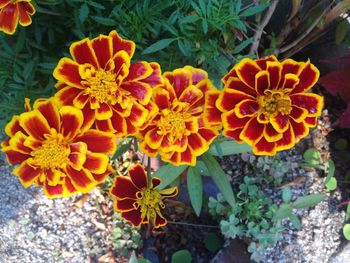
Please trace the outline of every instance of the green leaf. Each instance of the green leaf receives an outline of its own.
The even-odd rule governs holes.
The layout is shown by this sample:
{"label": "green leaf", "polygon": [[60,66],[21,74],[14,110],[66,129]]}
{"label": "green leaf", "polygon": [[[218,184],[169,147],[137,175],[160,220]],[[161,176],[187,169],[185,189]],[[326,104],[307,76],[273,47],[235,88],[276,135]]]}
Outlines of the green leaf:
{"label": "green leaf", "polygon": [[131,255],[129,259],[128,263],[138,263],[138,261],[135,251],[132,251]]}
{"label": "green leaf", "polygon": [[240,43],[239,45],[235,46],[234,51],[233,49],[232,53],[235,54],[239,53],[249,45],[251,44],[253,38],[249,38],[245,40]]}
{"label": "green leaf", "polygon": [[302,208],[307,208],[312,207],[316,205],[325,199],[327,197],[323,194],[313,194],[309,195],[300,197],[295,201],[292,204],[293,208],[301,209]]}
{"label": "green leaf", "polygon": [[198,171],[199,171],[202,176],[209,176],[210,174],[208,169],[202,160],[197,160],[196,167]]}
{"label": "green leaf", "polygon": [[343,234],[346,239],[350,241],[350,224],[345,224],[343,228]]}
{"label": "green leaf", "polygon": [[202,26],[204,34],[206,35],[208,31],[208,21],[205,19],[203,19],[202,22]]}
{"label": "green leaf", "polygon": [[202,179],[200,173],[196,167],[189,167],[187,173],[187,183],[188,191],[191,203],[194,210],[197,216],[199,216],[201,211],[202,205],[202,198],[203,194],[202,183]]}
{"label": "green leaf", "polygon": [[292,214],[289,216],[289,218],[291,222],[294,227],[294,228],[299,229],[301,228],[301,224],[300,220],[296,215]]}
{"label": "green leaf", "polygon": [[154,43],[143,51],[142,54],[148,54],[156,52],[161,50],[169,46],[172,42],[176,40],[176,38],[167,38],[158,41]]}
{"label": "green leaf", "polygon": [[183,54],[185,56],[190,56],[191,54],[191,42],[186,39],[179,39],[178,42],[178,46],[180,50]]}
{"label": "green leaf", "polygon": [[173,254],[171,259],[171,263],[191,263],[192,259],[191,253],[186,249],[185,249],[177,251]]}
{"label": "green leaf", "polygon": [[151,261],[148,261],[150,260],[144,258],[140,258],[139,260],[138,258],[138,263],[151,263]]}
{"label": "green leaf", "polygon": [[82,5],[79,10],[79,19],[82,23],[86,20],[89,15],[89,8],[87,4],[86,3]]}
{"label": "green leaf", "polygon": [[92,16],[91,18],[98,23],[102,25],[109,26],[116,26],[118,24],[117,20],[112,19],[108,18],[100,17],[96,16]]}
{"label": "green leaf", "polygon": [[203,241],[205,246],[209,251],[213,253],[217,251],[221,247],[222,243],[221,239],[214,233],[207,233],[204,235],[204,239]]}
{"label": "green leaf", "polygon": [[345,220],[346,221],[350,219],[350,204],[348,204],[347,207],[346,211]]}
{"label": "green leaf", "polygon": [[336,178],[333,177],[329,179],[327,183],[325,183],[327,193],[328,192],[335,190],[337,187],[337,182]]}
{"label": "green leaf", "polygon": [[292,197],[292,193],[290,188],[291,187],[287,186],[283,188],[282,193],[282,198],[284,203],[288,203],[290,202]]}
{"label": "green leaf", "polygon": [[292,206],[289,204],[282,204],[278,209],[276,212],[275,217],[274,215],[274,220],[282,220],[282,219],[290,217],[290,216],[292,213]]}
{"label": "green leaf", "polygon": [[319,151],[318,150],[314,148],[311,148],[306,150],[303,156],[304,156],[305,161],[311,164],[319,164],[321,156]]}
{"label": "green leaf", "polygon": [[203,155],[202,154],[202,159],[207,167],[209,171],[210,175],[215,183],[218,187],[220,191],[223,195],[225,199],[231,206],[231,207],[235,207],[235,199],[231,185],[225,173],[219,164],[212,155],[211,155],[207,153]]}
{"label": "green leaf", "polygon": [[161,179],[161,183],[158,188],[158,189],[162,190],[163,189],[170,184],[177,178],[178,178],[183,171],[189,166],[186,165],[176,166],[169,164],[162,166],[151,176],[154,177],[159,177],[157,178]]}
{"label": "green leaf", "polygon": [[[218,143],[221,148],[222,152],[222,156],[224,156],[242,153],[249,152],[251,152],[251,148],[248,144],[244,143],[237,143],[236,141],[232,140],[228,141],[226,141],[219,143]],[[212,143],[208,152],[213,155],[215,156],[219,156],[220,155],[218,151],[215,146],[216,143]]]}
{"label": "green leaf", "polygon": [[327,184],[331,179],[334,175],[335,171],[335,165],[333,161],[334,160],[328,160],[327,165],[328,171],[327,176],[325,180],[325,184]]}
{"label": "green leaf", "polygon": [[21,52],[24,46],[26,38],[26,31],[22,29],[21,29],[18,36],[15,47],[15,52],[17,53]]}
{"label": "green leaf", "polygon": [[115,160],[118,157],[122,155],[129,150],[132,144],[132,138],[126,138],[119,142],[119,143],[116,151],[111,159],[111,160]]}
{"label": "green leaf", "polygon": [[242,12],[239,16],[242,17],[252,16],[253,15],[261,12],[269,6],[269,4],[267,3],[263,4],[260,4],[249,8]]}

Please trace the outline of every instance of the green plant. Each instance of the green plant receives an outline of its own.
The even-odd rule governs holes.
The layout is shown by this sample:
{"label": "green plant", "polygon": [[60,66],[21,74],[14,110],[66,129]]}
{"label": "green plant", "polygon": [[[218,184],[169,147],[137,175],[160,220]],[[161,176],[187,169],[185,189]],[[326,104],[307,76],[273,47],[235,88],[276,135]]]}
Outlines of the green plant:
{"label": "green plant", "polygon": [[113,217],[113,228],[111,238],[113,245],[117,252],[121,254],[121,255],[125,255],[130,251],[137,249],[141,246],[142,242],[140,232],[139,234],[139,229],[134,227],[130,225],[127,221],[120,217],[118,213],[115,213]]}
{"label": "green plant", "polygon": [[186,249],[181,250],[177,251],[172,255],[171,259],[171,263],[191,263],[192,261],[192,256],[190,252]]}

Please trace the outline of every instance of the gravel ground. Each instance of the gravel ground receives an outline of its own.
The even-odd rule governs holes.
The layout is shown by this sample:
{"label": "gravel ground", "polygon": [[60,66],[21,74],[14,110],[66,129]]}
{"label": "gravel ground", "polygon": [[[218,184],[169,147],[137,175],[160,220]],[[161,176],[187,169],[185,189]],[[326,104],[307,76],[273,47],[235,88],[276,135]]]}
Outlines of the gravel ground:
{"label": "gravel ground", "polygon": [[111,220],[98,211],[95,201],[98,195],[92,193],[90,199],[84,202],[77,201],[79,197],[73,197],[65,199],[55,199],[51,200],[45,197],[40,189],[31,187],[25,190],[15,176],[11,175],[12,167],[3,164],[0,168],[0,262],[3,263],[36,263],[65,262],[74,263],[103,262],[126,262],[123,258],[115,258],[116,261],[109,261],[108,255],[112,255],[110,236],[112,224]]}

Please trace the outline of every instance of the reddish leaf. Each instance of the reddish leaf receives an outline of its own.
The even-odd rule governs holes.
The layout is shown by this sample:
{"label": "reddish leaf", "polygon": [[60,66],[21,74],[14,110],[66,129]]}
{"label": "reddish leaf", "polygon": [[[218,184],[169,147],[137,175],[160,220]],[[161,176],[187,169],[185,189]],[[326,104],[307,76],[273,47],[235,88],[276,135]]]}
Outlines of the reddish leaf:
{"label": "reddish leaf", "polygon": [[336,96],[337,94],[346,102],[350,102],[350,67],[347,67],[342,69],[336,70],[322,77],[319,81],[319,83],[327,89],[332,95]]}
{"label": "reddish leaf", "polygon": [[350,128],[350,101],[345,112],[338,118],[337,123],[340,127],[345,128]]}

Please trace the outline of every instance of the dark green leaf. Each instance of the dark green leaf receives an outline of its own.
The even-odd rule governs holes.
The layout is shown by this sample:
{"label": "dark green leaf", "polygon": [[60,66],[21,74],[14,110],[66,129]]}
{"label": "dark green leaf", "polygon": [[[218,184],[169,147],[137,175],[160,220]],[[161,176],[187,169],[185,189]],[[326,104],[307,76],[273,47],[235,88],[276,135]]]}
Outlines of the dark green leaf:
{"label": "dark green leaf", "polygon": [[[236,154],[240,153],[251,152],[251,148],[248,144],[242,143],[237,143],[236,141],[230,140],[232,141],[225,141],[218,144],[220,145],[222,152],[222,156],[224,156]],[[215,143],[211,144],[209,152],[209,153],[215,156],[219,156],[219,151],[218,153],[216,146],[215,148]]]}
{"label": "dark green leaf", "polygon": [[292,213],[292,208],[290,204],[282,204],[278,209],[276,212],[275,216],[274,217],[275,220],[282,220],[282,219],[290,217],[290,216]]}
{"label": "dark green leaf", "polygon": [[172,42],[176,40],[176,38],[166,38],[168,39],[163,39],[156,42],[147,48],[141,53],[144,54],[148,54],[156,52],[165,48],[169,46]]}
{"label": "dark green leaf", "polygon": [[291,187],[287,186],[283,188],[282,193],[282,198],[284,203],[288,203],[290,202],[292,197],[292,193],[290,188]]}
{"label": "dark green leaf", "polygon": [[254,38],[249,38],[243,41],[238,45],[236,46],[232,52],[234,54],[235,54],[239,53],[249,45],[252,43],[252,39]]}
{"label": "dark green leaf", "polygon": [[192,262],[192,258],[191,254],[188,250],[184,249],[178,251],[173,254],[171,259],[171,263],[190,263]]}
{"label": "dark green leaf", "polygon": [[291,222],[294,227],[294,228],[299,229],[301,228],[301,223],[299,219],[296,215],[292,214],[291,214],[289,218]]}
{"label": "dark green leaf", "polygon": [[300,197],[295,201],[292,204],[293,208],[301,209],[302,208],[307,208],[312,207],[316,205],[325,199],[327,197],[323,194],[312,194],[306,196]]}
{"label": "dark green leaf", "polygon": [[202,185],[202,180],[200,172],[198,171],[196,167],[189,167],[187,173],[187,183],[188,191],[191,203],[194,210],[197,216],[199,216],[201,211],[202,205],[202,198],[203,194]]}
{"label": "dark green leaf", "polygon": [[311,164],[319,164],[321,156],[319,151],[318,150],[314,148],[310,148],[305,151],[304,156],[305,161]]}
{"label": "dark green leaf", "polygon": [[233,207],[235,206],[235,199],[231,185],[225,173],[219,164],[215,159],[214,157],[207,153],[201,156],[203,161],[206,165],[213,180],[218,187],[227,202]]}
{"label": "dark green leaf", "polygon": [[334,175],[335,171],[335,165],[333,161],[334,160],[328,160],[327,163],[327,167],[328,171],[327,176],[325,180],[325,184],[327,184],[331,179]]}
{"label": "dark green leaf", "polygon": [[205,246],[209,251],[213,253],[217,251],[221,247],[222,243],[222,240],[214,233],[207,233],[204,235],[204,239],[203,241]]}
{"label": "dark green leaf", "polygon": [[102,25],[109,26],[115,26],[119,23],[116,20],[108,18],[101,17],[95,16],[90,17],[98,23]]}
{"label": "dark green leaf", "polygon": [[247,9],[241,13],[240,14],[239,16],[241,17],[245,17],[254,15],[261,12],[265,10],[269,5],[268,3],[264,3],[266,4],[261,4],[251,7]]}
{"label": "dark green leaf", "polygon": [[189,166],[185,165],[177,166],[170,165],[172,164],[168,164],[163,166],[162,166],[151,176],[153,177],[157,177],[161,179],[161,183],[158,188],[159,190],[163,189],[170,184],[177,178],[178,178],[183,171]]}
{"label": "dark green leaf", "polygon": [[87,4],[86,3],[82,5],[79,10],[79,19],[82,23],[86,20],[89,15],[89,8]]}

